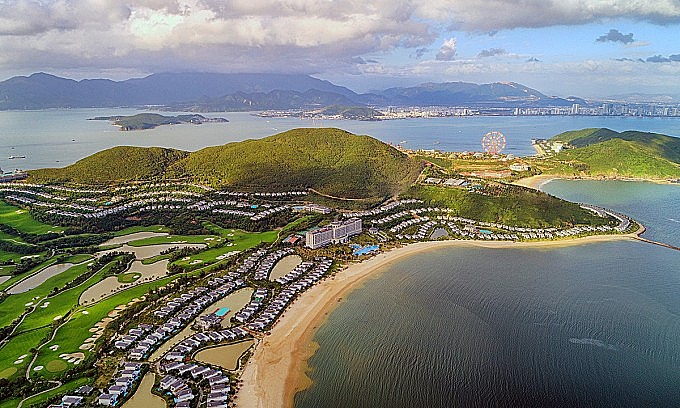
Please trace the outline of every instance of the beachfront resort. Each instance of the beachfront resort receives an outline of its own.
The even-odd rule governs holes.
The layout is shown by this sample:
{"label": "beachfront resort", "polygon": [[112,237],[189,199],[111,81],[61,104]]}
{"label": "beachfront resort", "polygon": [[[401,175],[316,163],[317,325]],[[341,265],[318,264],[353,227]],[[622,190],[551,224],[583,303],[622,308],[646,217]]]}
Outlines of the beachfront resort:
{"label": "beachfront resort", "polygon": [[[409,243],[452,240],[475,242],[504,241],[508,243],[554,241],[586,236],[617,235],[630,232],[639,226],[624,215],[584,203],[581,208],[594,216],[598,223],[539,227],[471,219],[457,214],[456,209],[408,197],[391,200],[369,209],[351,210],[315,202],[313,192],[303,190],[253,193],[217,190],[194,183],[143,183],[105,188],[8,182],[0,185],[2,199],[16,206],[14,214],[53,224],[48,240],[19,244],[36,253],[35,266],[10,279],[3,290],[11,296],[23,295],[22,282],[26,288],[27,310],[8,324],[3,348],[23,350],[18,343],[26,325],[39,325],[38,319],[72,292],[77,292],[75,304],[63,304],[61,314],[53,319],[62,325],[50,329],[52,340],[36,343],[35,359],[31,362],[25,350],[0,371],[51,387],[45,380],[84,371],[90,388],[57,386],[50,407],[95,406],[123,406],[136,395],[154,395],[170,407],[237,407],[242,374],[250,359],[289,308],[320,282],[336,279],[338,271]],[[76,257],[80,253],[91,253],[74,266],[87,271],[68,280],[69,266],[63,266],[61,275],[45,275],[45,285],[53,285],[53,279],[62,279],[63,288],[51,293],[31,284],[28,278],[41,273],[56,255]],[[102,232],[114,225],[133,225],[146,217],[158,224],[187,215],[204,219],[203,224],[184,223],[177,226],[185,235],[170,234],[164,226],[133,227],[128,234],[113,236]],[[468,189],[471,194],[495,194],[478,181],[469,179],[441,185],[448,189]],[[89,325],[78,329],[92,336],[68,343],[61,328],[87,320]],[[67,235],[55,225],[69,225],[81,228],[81,234]],[[246,246],[238,241],[254,234]],[[260,231],[249,233],[228,227]]]}

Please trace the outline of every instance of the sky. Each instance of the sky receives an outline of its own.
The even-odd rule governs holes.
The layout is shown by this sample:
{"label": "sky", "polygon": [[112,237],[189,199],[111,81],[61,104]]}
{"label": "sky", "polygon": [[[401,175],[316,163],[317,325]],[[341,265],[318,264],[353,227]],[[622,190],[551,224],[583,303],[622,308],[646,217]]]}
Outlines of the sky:
{"label": "sky", "polygon": [[680,0],[224,0],[0,0],[0,80],[41,71],[76,79],[91,78],[125,79],[160,72],[265,72],[306,73],[361,92],[395,86],[409,86],[424,82],[518,82],[550,95],[596,98],[633,93],[670,95],[680,100]]}

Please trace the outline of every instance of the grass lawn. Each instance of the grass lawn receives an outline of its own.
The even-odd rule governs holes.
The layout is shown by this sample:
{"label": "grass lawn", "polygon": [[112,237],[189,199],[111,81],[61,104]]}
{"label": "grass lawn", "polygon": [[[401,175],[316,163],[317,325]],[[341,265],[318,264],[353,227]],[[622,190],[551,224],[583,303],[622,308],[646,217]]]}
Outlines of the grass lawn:
{"label": "grass lawn", "polygon": [[122,230],[113,232],[114,237],[117,237],[139,232],[163,232],[168,233],[171,231],[167,227],[160,225],[154,225],[152,226],[135,226],[126,228]]}
{"label": "grass lawn", "polygon": [[254,247],[263,242],[273,242],[277,237],[277,231],[257,232],[249,232],[238,230],[222,229],[221,233],[224,233],[223,237],[229,240],[234,245],[217,248],[208,249],[197,254],[191,255],[189,260],[182,261],[182,260],[175,261],[174,264],[182,266],[189,266],[193,260],[201,260],[204,264],[213,263],[218,261],[217,256],[234,251],[243,251]]}
{"label": "grass lawn", "polygon": [[[51,332],[51,328],[42,328],[15,336],[7,342],[0,352],[0,372],[10,372],[6,370],[13,367],[18,370],[11,376],[23,375],[32,357],[30,349],[40,344],[45,338],[49,336]],[[28,355],[19,363],[15,365],[21,355]]]}
{"label": "grass lawn", "polygon": [[33,219],[28,211],[8,204],[3,201],[0,201],[0,223],[6,224],[23,232],[36,235],[43,234],[50,232],[55,232],[60,233],[64,231],[63,227],[47,225]]}
{"label": "grass lawn", "polygon": [[67,394],[79,387],[89,383],[93,380],[83,377],[64,384],[57,388],[26,400],[22,406],[27,408],[34,407],[38,407],[42,406],[47,403],[50,399],[56,396],[63,395]]}
{"label": "grass lawn", "polygon": [[209,235],[169,235],[167,236],[153,237],[132,241],[127,244],[133,247],[137,247],[162,244],[182,243],[197,244],[204,244],[211,246],[222,241],[220,237]]}
{"label": "grass lawn", "polygon": [[125,273],[120,274],[116,277],[118,278],[118,282],[123,283],[130,283],[134,282],[142,276],[141,273],[135,272],[127,272]]}
{"label": "grass lawn", "polygon": [[19,402],[20,402],[20,398],[13,398],[11,399],[10,399],[0,402],[0,408],[15,408],[17,407]]}

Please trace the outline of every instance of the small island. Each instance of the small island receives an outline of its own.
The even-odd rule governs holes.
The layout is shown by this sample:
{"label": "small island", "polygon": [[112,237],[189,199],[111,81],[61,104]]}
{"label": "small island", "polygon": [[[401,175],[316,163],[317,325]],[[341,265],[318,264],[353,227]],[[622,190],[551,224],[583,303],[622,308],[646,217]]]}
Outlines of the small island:
{"label": "small island", "polygon": [[137,115],[127,116],[104,116],[92,118],[88,120],[108,120],[114,125],[119,127],[123,131],[141,130],[152,129],[162,125],[185,124],[221,123],[225,123],[229,121],[224,118],[208,118],[198,114],[189,114],[173,116],[167,116],[151,113],[142,113]]}

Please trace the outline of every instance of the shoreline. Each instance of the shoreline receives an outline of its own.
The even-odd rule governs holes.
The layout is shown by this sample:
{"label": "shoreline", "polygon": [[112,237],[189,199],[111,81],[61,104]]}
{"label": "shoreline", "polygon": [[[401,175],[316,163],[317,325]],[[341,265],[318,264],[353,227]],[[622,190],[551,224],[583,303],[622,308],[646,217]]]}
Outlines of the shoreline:
{"label": "shoreline", "polygon": [[657,184],[679,184],[677,183],[663,179],[628,178],[623,177],[621,178],[605,178],[582,176],[577,177],[561,175],[539,174],[540,175],[531,176],[519,179],[511,183],[512,184],[529,188],[541,191],[543,186],[551,181],[560,179],[567,180],[584,180],[607,181],[645,182]]}
{"label": "shoreline", "polygon": [[309,368],[306,361],[314,355],[319,346],[313,340],[317,331],[325,322],[329,314],[342,303],[345,297],[370,278],[375,278],[391,264],[410,256],[441,248],[452,247],[509,248],[558,247],[631,239],[636,239],[638,232],[622,235],[597,235],[565,240],[529,242],[458,240],[419,242],[405,245],[379,254],[365,261],[351,264],[307,291],[288,308],[267,336],[256,342],[253,353],[243,370],[241,378],[242,385],[237,393],[237,407],[262,408],[293,407],[295,395],[312,385],[312,381],[306,374]]}

